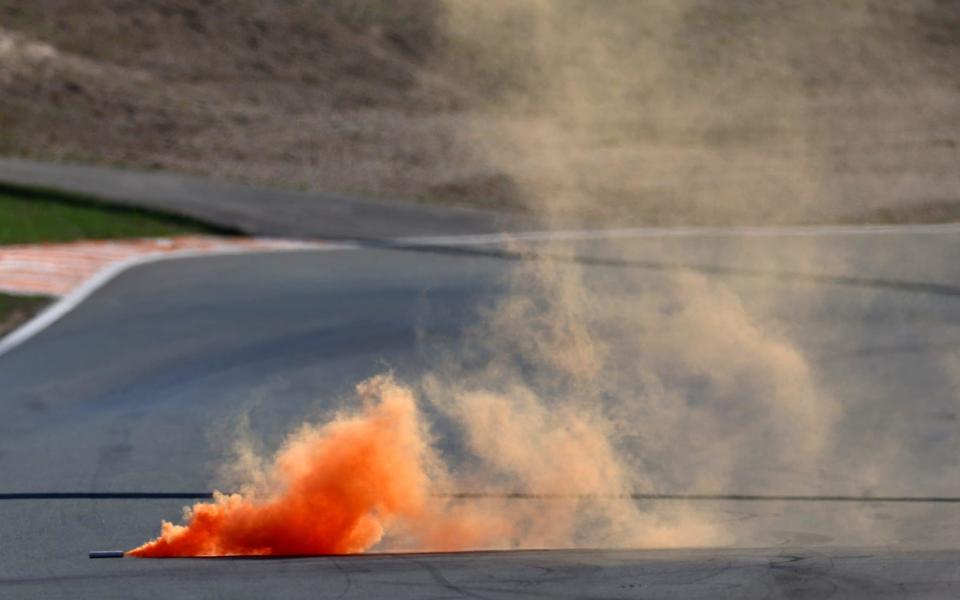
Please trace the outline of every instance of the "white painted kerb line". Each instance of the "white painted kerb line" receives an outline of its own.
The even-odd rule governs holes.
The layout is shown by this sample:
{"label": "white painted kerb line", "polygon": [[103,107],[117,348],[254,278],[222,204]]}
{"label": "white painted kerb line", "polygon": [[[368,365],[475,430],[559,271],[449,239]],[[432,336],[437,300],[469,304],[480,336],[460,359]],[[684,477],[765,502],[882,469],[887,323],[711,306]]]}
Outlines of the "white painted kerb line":
{"label": "white painted kerb line", "polygon": [[0,339],[0,357],[47,328],[73,310],[81,303],[99,289],[124,272],[138,266],[168,260],[225,255],[272,253],[280,251],[329,251],[353,249],[356,245],[343,243],[319,244],[308,242],[290,242],[289,246],[281,248],[222,248],[202,250],[189,250],[141,255],[109,264],[66,295],[56,301],[30,320]]}

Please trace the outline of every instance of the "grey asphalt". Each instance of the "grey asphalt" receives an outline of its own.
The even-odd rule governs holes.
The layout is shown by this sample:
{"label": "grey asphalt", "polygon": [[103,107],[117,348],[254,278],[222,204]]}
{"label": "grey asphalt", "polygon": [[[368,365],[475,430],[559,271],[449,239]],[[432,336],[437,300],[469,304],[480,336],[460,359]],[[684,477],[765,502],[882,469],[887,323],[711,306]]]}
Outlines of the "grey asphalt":
{"label": "grey asphalt", "polygon": [[147,172],[92,165],[47,163],[15,158],[0,158],[0,183],[90,196],[116,204],[177,214],[224,227],[249,235],[275,237],[372,239],[426,235],[478,233],[523,228],[523,219],[483,211],[374,200],[246,185],[164,172]]}
{"label": "grey asphalt", "polygon": [[[496,256],[370,248],[184,259],[141,266],[120,275],[59,322],[0,358],[0,492],[187,492],[208,490],[225,458],[239,415],[248,415],[251,430],[269,446],[293,425],[337,406],[357,381],[388,368],[411,381],[437,363],[428,348],[453,348],[482,305],[503,292],[504,277],[518,262]],[[535,598],[947,598],[960,596],[960,504],[710,502],[698,507],[709,518],[743,527],[728,547],[696,550],[584,550],[252,560],[88,560],[87,551],[130,548],[157,534],[160,519],[178,519],[183,500],[0,500],[0,598],[282,597],[287,598]],[[595,264],[586,266],[588,277],[612,269],[637,269],[653,284],[680,264],[694,266],[734,287],[749,299],[774,290],[793,300],[772,307],[777,323],[798,338],[830,388],[859,408],[843,431],[851,445],[880,436],[902,436],[892,479],[879,486],[895,494],[960,496],[957,384],[936,364],[960,350],[960,234],[906,233],[882,235],[780,238],[701,238],[636,240],[611,249],[601,243],[579,244]],[[808,261],[811,250],[834,260]]]}

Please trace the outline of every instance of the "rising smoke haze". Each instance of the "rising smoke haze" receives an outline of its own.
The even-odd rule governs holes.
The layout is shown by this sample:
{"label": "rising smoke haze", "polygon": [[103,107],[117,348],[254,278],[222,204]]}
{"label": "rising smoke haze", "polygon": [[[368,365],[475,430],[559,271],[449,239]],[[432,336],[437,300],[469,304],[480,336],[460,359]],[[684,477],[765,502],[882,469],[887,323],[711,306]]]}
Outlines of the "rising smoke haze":
{"label": "rising smoke haze", "polygon": [[[183,526],[165,524],[161,538],[131,552],[135,555],[342,553],[373,549],[424,550],[555,547],[684,547],[763,543],[753,525],[685,503],[640,503],[621,497],[634,493],[838,494],[901,491],[904,484],[887,476],[890,465],[906,458],[877,434],[858,447],[847,446],[840,434],[867,424],[895,433],[898,424],[872,422],[870,401],[885,401],[869,382],[845,382],[807,351],[809,339],[790,325],[789,311],[820,311],[820,287],[759,281],[728,282],[682,265],[707,264],[716,250],[681,250],[667,242],[606,241],[587,244],[555,242],[513,246],[527,257],[507,275],[505,294],[477,310],[477,320],[461,340],[436,350],[433,367],[411,382],[380,375],[360,385],[363,409],[295,430],[272,460],[248,450],[239,453],[242,493],[192,507]],[[630,215],[633,199],[710,215],[708,220],[741,223],[808,219],[845,201],[858,211],[870,189],[837,177],[828,150],[843,136],[868,145],[871,133],[857,125],[858,116],[819,118],[823,99],[809,90],[812,77],[845,100],[860,85],[864,110],[885,106],[891,90],[911,86],[938,107],[937,82],[911,54],[906,34],[876,20],[872,2],[599,2],[529,1],[444,2],[440,20],[446,42],[435,58],[439,71],[470,74],[498,85],[457,139],[481,165],[508,174],[544,228],[563,228],[575,217]],[[780,252],[754,255],[749,241],[730,238],[721,250],[760,272],[841,273],[845,257],[823,254],[815,244],[785,243]],[[831,530],[841,542],[883,538],[878,523],[857,515],[823,513],[800,526]],[[687,32],[715,19],[734,24],[735,39],[702,39],[695,50],[682,43]],[[433,429],[440,420],[454,432],[464,456],[449,456],[437,450]],[[579,265],[582,256],[640,260],[663,269]],[[930,115],[902,112],[904,128]],[[624,143],[626,135],[657,140],[648,146]],[[862,46],[890,53],[851,58]],[[880,301],[868,289],[860,296],[864,306]],[[548,498],[508,499],[502,493],[541,495]],[[835,38],[839,26],[863,38]],[[488,498],[457,498],[468,491]],[[904,189],[924,183],[905,178]],[[944,372],[960,373],[954,360]],[[827,340],[841,348],[851,340]],[[763,28],[773,19],[782,29]]]}

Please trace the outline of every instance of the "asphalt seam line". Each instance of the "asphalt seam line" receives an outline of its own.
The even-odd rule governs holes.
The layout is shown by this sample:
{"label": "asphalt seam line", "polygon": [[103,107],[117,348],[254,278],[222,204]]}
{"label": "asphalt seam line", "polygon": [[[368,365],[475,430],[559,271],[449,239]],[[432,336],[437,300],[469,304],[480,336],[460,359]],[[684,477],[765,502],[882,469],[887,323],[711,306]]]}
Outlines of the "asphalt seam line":
{"label": "asphalt seam line", "polygon": [[[430,494],[435,498],[458,500],[490,500],[577,501],[581,500],[616,501],[630,500],[639,501],[687,501],[812,502],[880,503],[919,503],[960,504],[960,496],[944,496],[818,495],[684,493],[680,494],[662,493],[584,494],[562,494],[515,492],[451,492]],[[0,501],[59,500],[130,500],[153,499],[184,500],[214,500],[218,492],[19,492],[15,493],[0,493]],[[227,497],[233,492],[223,492]]]}

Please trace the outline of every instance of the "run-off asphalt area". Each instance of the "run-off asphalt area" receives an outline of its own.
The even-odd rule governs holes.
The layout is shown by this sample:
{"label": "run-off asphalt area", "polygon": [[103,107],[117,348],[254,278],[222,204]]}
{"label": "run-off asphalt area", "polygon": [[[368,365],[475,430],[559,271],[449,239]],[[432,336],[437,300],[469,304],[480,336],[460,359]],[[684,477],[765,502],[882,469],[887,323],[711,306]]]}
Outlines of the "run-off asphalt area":
{"label": "run-off asphalt area", "polygon": [[[389,367],[412,379],[432,365],[417,336],[455,340],[475,318],[475,307],[502,292],[503,277],[517,262],[489,256],[364,249],[186,259],[142,266],[122,274],[53,326],[0,358],[0,464],[5,492],[203,491],[208,488],[224,458],[238,413],[247,411],[258,433],[271,444],[304,418],[317,418],[332,401],[346,397],[356,382]],[[88,560],[87,550],[132,547],[157,534],[160,519],[178,519],[183,500],[0,500],[0,597],[312,597],[684,597],[825,597],[833,592],[845,597],[948,597],[960,594],[959,553],[939,550],[960,541],[956,506],[712,503],[701,509],[728,521],[745,518],[759,534],[740,543],[774,550],[586,551],[300,559],[281,561],[197,560]],[[905,423],[903,473],[895,491],[919,495],[960,495],[960,483],[936,474],[956,472],[958,392],[934,361],[960,350],[960,280],[960,235],[889,233],[883,235],[741,240],[697,238],[620,242],[616,259],[635,259],[653,283],[673,266],[643,260],[670,256],[670,262],[715,267],[713,274],[748,298],[752,289],[823,287],[814,306],[786,302],[779,316],[835,390],[858,390],[857,381],[870,380],[875,413],[889,412]],[[884,522],[884,539],[812,530],[806,525],[828,510]],[[789,264],[813,245],[838,257],[831,265]],[[745,265],[744,256],[772,257],[782,275],[764,276],[766,261]],[[927,291],[899,286],[903,282],[937,284]],[[859,432],[855,424],[844,430],[854,445]],[[590,251],[601,257],[606,251],[600,244]],[[630,268],[595,265],[585,269]]]}

